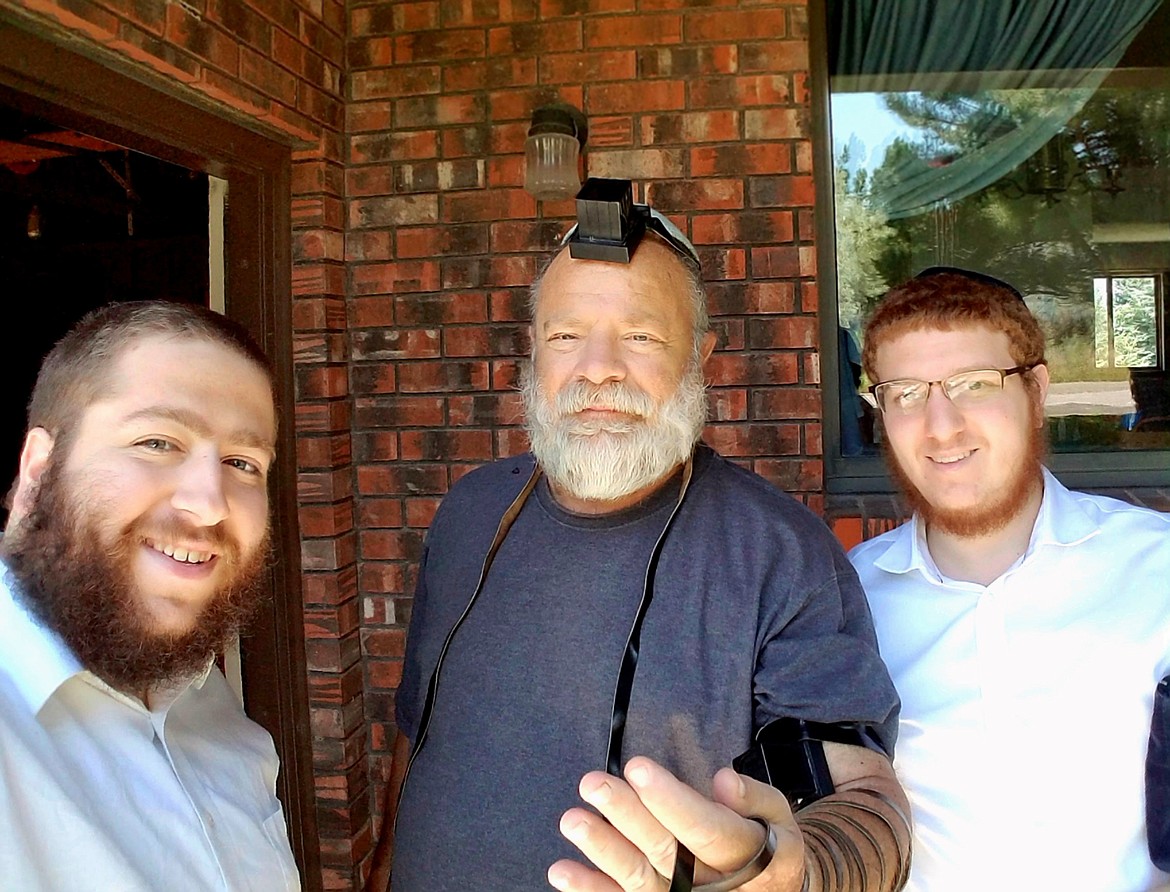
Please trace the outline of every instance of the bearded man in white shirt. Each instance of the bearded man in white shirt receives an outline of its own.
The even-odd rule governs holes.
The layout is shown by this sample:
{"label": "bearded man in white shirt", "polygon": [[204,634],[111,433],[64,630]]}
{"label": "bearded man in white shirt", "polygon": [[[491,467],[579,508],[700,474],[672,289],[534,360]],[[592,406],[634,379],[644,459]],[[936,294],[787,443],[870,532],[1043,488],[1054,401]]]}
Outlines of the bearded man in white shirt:
{"label": "bearded man in white shirt", "polygon": [[0,555],[0,835],[0,886],[24,890],[119,889],[129,892],[298,889],[299,881],[275,788],[278,760],[269,734],[248,719],[212,659],[253,611],[268,550],[267,474],[273,463],[276,427],[271,370],[264,355],[239,326],[206,309],[162,302],[112,304],[88,315],[50,351],[38,376]]}
{"label": "bearded man in white shirt", "polygon": [[870,601],[881,650],[903,702],[895,767],[912,803],[915,825],[914,860],[907,889],[950,892],[1055,889],[1143,892],[1166,881],[1150,861],[1145,835],[1143,770],[1155,687],[1170,665],[1170,516],[1107,498],[1067,490],[1042,464],[1045,448],[1044,401],[1049,382],[1042,330],[1013,286],[982,274],[937,267],[888,292],[866,327],[863,362],[883,419],[889,465],[915,512],[909,523],[856,547],[851,554]]}

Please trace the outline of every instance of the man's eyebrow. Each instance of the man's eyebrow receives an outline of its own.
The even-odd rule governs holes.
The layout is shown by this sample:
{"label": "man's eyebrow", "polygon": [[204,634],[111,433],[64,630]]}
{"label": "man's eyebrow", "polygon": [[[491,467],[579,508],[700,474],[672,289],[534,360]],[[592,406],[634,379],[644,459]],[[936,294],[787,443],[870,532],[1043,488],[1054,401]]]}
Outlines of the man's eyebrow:
{"label": "man's eyebrow", "polygon": [[[144,407],[123,418],[124,423],[130,423],[160,419],[172,421],[185,427],[200,437],[211,438],[213,434],[212,430],[206,419],[200,414],[184,408],[164,405]],[[275,453],[273,442],[251,427],[243,427],[229,433],[227,439],[231,444]]]}

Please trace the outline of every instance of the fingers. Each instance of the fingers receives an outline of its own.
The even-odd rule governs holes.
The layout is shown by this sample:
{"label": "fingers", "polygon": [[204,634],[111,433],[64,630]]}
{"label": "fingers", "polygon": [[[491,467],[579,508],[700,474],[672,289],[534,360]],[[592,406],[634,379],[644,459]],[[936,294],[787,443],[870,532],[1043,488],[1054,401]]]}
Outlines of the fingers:
{"label": "fingers", "polygon": [[562,834],[613,883],[609,886],[592,876],[587,878],[577,865],[550,872],[550,881],[558,888],[573,890],[618,889],[630,892],[647,892],[663,887],[662,875],[669,875],[673,868],[676,847],[675,838],[654,818],[628,783],[603,772],[591,772],[583,777],[578,787],[582,799],[596,810],[597,814],[581,808],[571,809],[562,816],[560,827]]}
{"label": "fingers", "polygon": [[776,833],[778,846],[764,877],[782,881],[774,888],[798,888],[803,871],[803,842],[783,793],[725,768],[714,777],[713,799],[708,799],[650,759],[638,757],[627,763],[624,780],[599,772],[588,773],[579,784],[580,796],[598,812],[573,807],[562,816],[560,831],[597,869],[571,861],[559,861],[548,870],[549,883],[563,892],[664,892],[669,886],[678,841],[687,846],[705,867],[699,872],[707,876],[731,873],[743,867],[759,852],[765,834],[759,823],[746,818],[753,815],[769,821]]}
{"label": "fingers", "polygon": [[[557,862],[548,870],[548,879],[551,885],[564,892],[662,892],[666,887],[663,879],[639,847],[605,819],[584,809],[574,808],[563,814],[560,824],[561,833],[581,851],[596,867],[597,871],[590,870],[584,865],[567,860]],[[603,798],[612,805],[613,796],[606,794]]]}
{"label": "fingers", "polygon": [[[777,847],[771,861],[758,882],[768,884],[766,888],[800,888],[804,872],[804,842],[786,797],[778,789],[737,773],[732,768],[722,768],[713,779],[712,794],[715,800],[740,815],[754,815],[768,821],[776,835]],[[745,892],[754,887],[754,883],[745,884]]]}
{"label": "fingers", "polygon": [[[579,792],[584,801],[595,808],[625,840],[644,856],[658,873],[669,876],[673,869],[676,849],[676,838],[651,812],[630,779],[630,766],[627,766],[626,782],[601,772],[592,772],[584,776],[579,786]],[[678,784],[670,774],[659,768],[668,781]]]}
{"label": "fingers", "polygon": [[550,885],[561,892],[620,892],[620,888],[608,877],[571,860],[562,860],[552,864],[547,873],[547,878]]}
{"label": "fingers", "polygon": [[689,786],[676,779],[670,772],[648,759],[640,757],[631,760],[626,767],[626,778],[649,814],[673,837],[688,847],[698,860],[720,872],[733,871],[747,862],[760,848],[763,832],[759,824],[742,817],[752,812],[740,812],[723,803],[708,799]]}
{"label": "fingers", "polygon": [[740,815],[755,815],[781,827],[789,825],[795,826],[795,820],[786,797],[780,790],[749,777],[741,775],[730,768],[724,768],[715,774],[712,787],[712,793],[715,800]]}

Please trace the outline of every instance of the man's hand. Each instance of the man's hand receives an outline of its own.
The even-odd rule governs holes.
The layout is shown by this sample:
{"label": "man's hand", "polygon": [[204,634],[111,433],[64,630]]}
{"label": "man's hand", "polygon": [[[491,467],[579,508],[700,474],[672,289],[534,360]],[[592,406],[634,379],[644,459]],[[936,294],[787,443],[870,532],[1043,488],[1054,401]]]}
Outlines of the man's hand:
{"label": "man's hand", "polygon": [[636,757],[626,765],[624,781],[599,771],[586,774],[578,787],[581,795],[601,816],[581,808],[571,808],[561,817],[560,830],[597,869],[569,860],[556,861],[548,870],[549,883],[563,892],[659,892],[667,891],[675,860],[676,840],[687,846],[696,856],[696,883],[709,882],[740,869],[761,849],[762,827],[747,817],[754,815],[769,821],[777,836],[777,849],[765,873],[740,887],[746,892],[797,892],[801,887],[804,870],[804,843],[783,793],[724,767],[713,780],[713,799],[708,799],[648,758]]}

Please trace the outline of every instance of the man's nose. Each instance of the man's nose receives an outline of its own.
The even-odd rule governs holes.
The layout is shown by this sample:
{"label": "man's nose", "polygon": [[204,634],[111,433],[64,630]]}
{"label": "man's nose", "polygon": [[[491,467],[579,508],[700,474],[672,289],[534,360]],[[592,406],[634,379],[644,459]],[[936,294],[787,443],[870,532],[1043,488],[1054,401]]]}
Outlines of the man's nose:
{"label": "man's nose", "polygon": [[925,414],[927,433],[935,440],[946,441],[965,427],[965,419],[962,412],[943,391],[941,383],[936,382],[931,384],[924,410]]}
{"label": "man's nose", "polygon": [[199,526],[214,526],[224,520],[230,512],[224,486],[224,466],[217,452],[213,450],[203,450],[189,455],[178,470],[179,477],[172,499],[172,507],[186,514]]}
{"label": "man's nose", "polygon": [[577,372],[577,376],[594,384],[603,384],[608,382],[625,380],[626,374],[626,366],[621,354],[620,343],[612,336],[596,332],[590,334],[586,339],[579,357]]}

